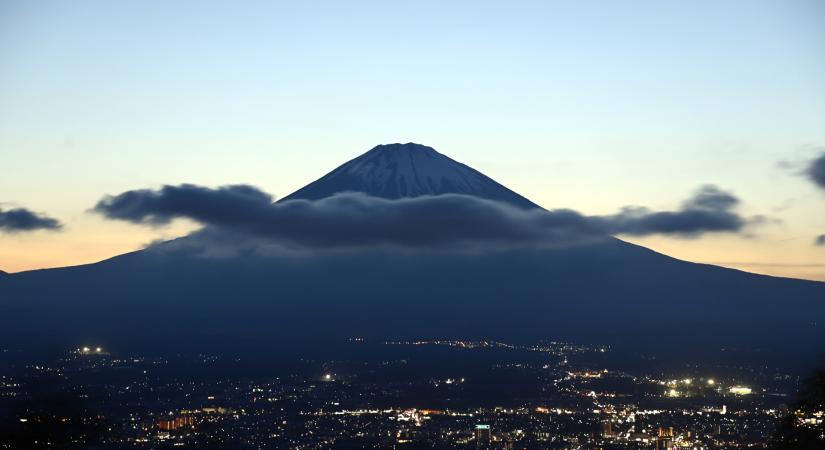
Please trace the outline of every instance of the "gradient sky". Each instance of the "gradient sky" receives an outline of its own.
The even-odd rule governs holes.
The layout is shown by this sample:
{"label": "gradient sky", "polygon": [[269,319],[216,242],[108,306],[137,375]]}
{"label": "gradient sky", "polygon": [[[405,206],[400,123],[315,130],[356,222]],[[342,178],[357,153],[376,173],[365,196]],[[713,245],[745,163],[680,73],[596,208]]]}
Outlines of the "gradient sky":
{"label": "gradient sky", "polygon": [[105,194],[186,182],[211,186],[247,182],[282,197],[378,144],[410,141],[428,145],[483,172],[546,208],[568,207],[590,214],[609,214],[628,204],[673,210],[701,184],[713,183],[740,196],[744,215],[763,214],[777,220],[742,235],[720,234],[691,239],[656,236],[629,240],[686,260],[715,263],[756,272],[825,280],[825,247],[812,245],[815,236],[825,233],[825,192],[799,174],[806,162],[825,150],[825,3],[821,1],[567,2],[210,2],[0,1],[0,207],[22,206],[58,218],[66,225],[64,231],[0,234],[0,270],[13,271],[91,262],[139,248],[152,240],[177,236],[195,227],[186,223],[154,229],[107,221],[87,211]]}

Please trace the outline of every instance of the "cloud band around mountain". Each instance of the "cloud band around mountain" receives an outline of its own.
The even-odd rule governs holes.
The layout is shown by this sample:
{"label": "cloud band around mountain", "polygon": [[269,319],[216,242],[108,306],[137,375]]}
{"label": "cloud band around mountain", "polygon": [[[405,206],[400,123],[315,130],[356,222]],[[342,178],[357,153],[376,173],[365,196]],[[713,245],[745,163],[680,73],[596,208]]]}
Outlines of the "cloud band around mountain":
{"label": "cloud band around mountain", "polygon": [[188,184],[164,187],[157,190],[135,190],[102,199],[92,210],[107,218],[152,225],[165,224],[176,218],[188,218],[207,226],[210,235],[219,230],[227,230],[237,234],[279,241],[290,245],[318,248],[354,247],[380,245],[422,248],[483,243],[496,245],[563,244],[599,239],[618,234],[636,235],[665,234],[690,237],[712,232],[739,232],[755,220],[742,217],[734,210],[740,201],[734,196],[713,186],[703,186],[676,211],[655,212],[641,207],[629,207],[612,216],[587,216],[572,210],[521,209],[507,204],[464,195],[452,194],[388,200],[359,193],[344,193],[318,200],[292,200],[273,203],[270,195],[250,185],[227,186],[214,189]]}
{"label": "cloud band around mountain", "polygon": [[463,195],[453,194],[389,200],[360,193],[344,193],[318,200],[294,200],[272,203],[270,196],[251,186],[230,186],[214,189],[190,185],[165,186],[157,191],[146,190],[130,191],[101,200],[93,209],[108,218],[146,224],[164,224],[175,218],[189,218],[214,229],[224,229],[249,235],[282,241],[294,245],[314,247],[351,247],[386,244],[407,247],[446,245],[454,243],[484,242],[508,244],[602,236],[603,232],[576,212],[563,210],[550,213],[540,210],[525,210],[501,203]]}
{"label": "cloud band around mountain", "polygon": [[62,224],[56,219],[40,214],[31,211],[25,208],[15,208],[6,210],[0,209],[0,231],[16,233],[21,232],[27,232],[39,230],[46,230],[55,231],[62,228]]}

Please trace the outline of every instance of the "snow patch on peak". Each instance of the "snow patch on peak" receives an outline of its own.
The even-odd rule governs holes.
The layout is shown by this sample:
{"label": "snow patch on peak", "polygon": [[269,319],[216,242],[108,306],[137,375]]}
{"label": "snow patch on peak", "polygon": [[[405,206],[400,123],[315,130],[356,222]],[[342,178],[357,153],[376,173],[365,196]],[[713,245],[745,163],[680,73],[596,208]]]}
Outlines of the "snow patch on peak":
{"label": "snow patch on peak", "polygon": [[432,194],[453,189],[462,192],[470,192],[477,189],[483,184],[484,180],[478,177],[479,173],[439,153],[430,147],[410,143],[379,146],[342,168],[347,174],[380,183],[392,183],[403,196],[415,196]]}
{"label": "snow patch on peak", "polygon": [[503,186],[479,172],[438,152],[433,148],[413,143],[402,144],[398,143],[377,146],[364,154],[340,166],[322,178],[286,197],[282,200],[299,199],[317,199],[327,197],[340,192],[363,192],[373,196],[392,199],[425,195],[462,194],[506,202],[525,208],[533,208],[538,206],[528,200]]}

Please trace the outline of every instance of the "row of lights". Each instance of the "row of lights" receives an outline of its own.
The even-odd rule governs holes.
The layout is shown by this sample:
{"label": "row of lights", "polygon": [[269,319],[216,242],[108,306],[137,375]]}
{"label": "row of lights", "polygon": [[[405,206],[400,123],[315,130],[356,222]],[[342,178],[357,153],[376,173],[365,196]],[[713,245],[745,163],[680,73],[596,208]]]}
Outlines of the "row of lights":
{"label": "row of lights", "polygon": [[96,347],[93,349],[89,347],[85,346],[84,347],[77,349],[78,353],[84,354],[88,354],[92,353],[99,354],[103,352],[103,349],[100,347]]}

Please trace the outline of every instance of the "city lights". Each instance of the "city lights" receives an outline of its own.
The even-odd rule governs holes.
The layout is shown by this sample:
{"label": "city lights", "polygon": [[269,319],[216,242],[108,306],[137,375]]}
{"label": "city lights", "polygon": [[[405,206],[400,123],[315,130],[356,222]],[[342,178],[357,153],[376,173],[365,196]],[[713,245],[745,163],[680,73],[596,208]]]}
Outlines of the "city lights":
{"label": "city lights", "polygon": [[748,387],[740,386],[735,386],[730,388],[729,392],[735,395],[749,395],[752,393],[752,389]]}
{"label": "city lights", "polygon": [[[66,357],[52,363],[31,366],[29,377],[51,377],[55,373],[63,374],[61,390],[81,392],[85,403],[124,408],[115,415],[84,417],[85,422],[110,425],[118,445],[140,443],[149,448],[201,448],[205,442],[248,442],[263,448],[390,448],[402,444],[430,448],[479,448],[492,450],[564,448],[552,445],[562,442],[588,443],[586,448],[723,450],[730,448],[755,448],[771,434],[779,413],[770,399],[776,374],[763,375],[743,365],[739,375],[720,380],[663,371],[656,365],[631,374],[605,364],[602,358],[588,361],[587,355],[601,354],[600,348],[560,343],[519,346],[501,343],[486,345],[471,341],[442,341],[432,344],[411,343],[379,345],[431,345],[447,347],[454,356],[447,371],[439,374],[397,369],[409,364],[406,358],[385,357],[354,362],[343,359],[312,359],[315,372],[292,371],[239,378],[225,377],[192,383],[171,370],[180,365],[208,372],[226,356],[205,354],[170,357],[109,354],[101,344],[76,347]],[[497,392],[524,392],[522,384],[533,383],[551,387],[537,397],[523,397],[498,404],[490,403],[485,388],[489,375],[505,368],[510,381],[496,385]],[[464,355],[510,353],[489,370],[465,364]],[[0,376],[0,393],[27,399],[26,384]],[[798,415],[799,423],[809,427],[821,427],[825,413],[819,410]],[[526,349],[560,355],[536,365]],[[42,420],[21,414],[15,420],[22,429]],[[60,423],[72,424],[80,417],[55,416]],[[563,363],[565,356],[580,355],[574,366]],[[158,405],[159,392],[173,394]],[[783,375],[791,390],[796,384],[792,377]],[[439,398],[455,399],[453,405],[438,403]],[[337,383],[339,371],[347,374],[344,382]],[[741,398],[724,400],[720,393]],[[414,351],[427,353],[427,346]],[[133,382],[112,382],[126,378]]]}

